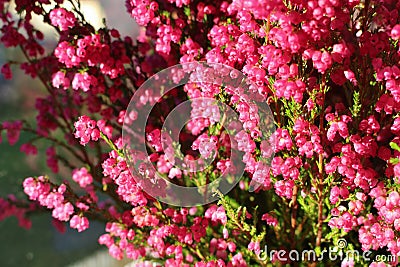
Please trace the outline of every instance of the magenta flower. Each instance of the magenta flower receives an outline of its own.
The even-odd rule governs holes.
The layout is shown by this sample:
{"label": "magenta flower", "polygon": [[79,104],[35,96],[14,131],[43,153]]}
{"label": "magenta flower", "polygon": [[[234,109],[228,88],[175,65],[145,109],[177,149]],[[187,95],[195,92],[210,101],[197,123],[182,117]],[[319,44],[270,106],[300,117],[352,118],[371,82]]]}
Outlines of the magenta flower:
{"label": "magenta flower", "polygon": [[56,8],[58,9],[53,9],[50,13],[50,17],[51,23],[53,26],[60,27],[58,28],[62,31],[68,30],[66,29],[71,28],[75,25],[76,19],[73,13],[64,9],[65,8]]}

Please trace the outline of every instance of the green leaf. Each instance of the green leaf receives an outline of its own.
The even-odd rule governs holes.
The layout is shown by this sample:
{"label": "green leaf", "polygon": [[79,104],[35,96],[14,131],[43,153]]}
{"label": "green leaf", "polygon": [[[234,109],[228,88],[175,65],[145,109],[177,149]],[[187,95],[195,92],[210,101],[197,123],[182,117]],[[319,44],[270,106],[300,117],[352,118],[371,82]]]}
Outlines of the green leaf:
{"label": "green leaf", "polygon": [[400,147],[397,143],[391,142],[390,143],[390,147],[395,150],[400,152]]}
{"label": "green leaf", "polygon": [[247,208],[245,207],[243,207],[240,220],[242,221],[240,222],[244,222],[246,219]]}
{"label": "green leaf", "polygon": [[255,236],[257,232],[257,228],[253,226],[252,226],[250,231],[250,235],[253,236]]}
{"label": "green leaf", "polygon": [[351,112],[354,117],[356,117],[358,116],[360,111],[361,111],[360,94],[359,92],[355,91],[353,97],[353,105],[350,109]]}
{"label": "green leaf", "polygon": [[321,254],[321,248],[322,247],[318,246],[317,247],[316,246],[314,250],[318,258]]}
{"label": "green leaf", "polygon": [[392,158],[388,161],[392,164],[395,165],[399,163],[400,161],[400,159],[398,158]]}
{"label": "green leaf", "polygon": [[333,232],[328,233],[325,237],[326,240],[329,240],[335,237],[338,237],[339,235],[339,230],[338,232],[336,228],[332,228],[335,229],[331,231]]}
{"label": "green leaf", "polygon": [[190,7],[186,6],[184,8],[184,14],[188,17],[192,16],[191,15],[191,11]]}

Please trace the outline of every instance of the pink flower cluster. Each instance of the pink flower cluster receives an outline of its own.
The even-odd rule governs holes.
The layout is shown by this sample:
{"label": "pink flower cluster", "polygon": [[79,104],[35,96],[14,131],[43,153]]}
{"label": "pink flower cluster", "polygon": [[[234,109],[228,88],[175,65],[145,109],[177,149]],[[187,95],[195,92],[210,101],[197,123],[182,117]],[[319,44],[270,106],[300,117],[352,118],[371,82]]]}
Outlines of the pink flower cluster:
{"label": "pink flower cluster", "polygon": [[[19,139],[21,130],[23,126],[23,125],[21,121],[16,121],[14,122],[3,122],[1,128],[6,130],[6,133],[8,141],[10,145],[14,145]],[[1,138],[0,136],[0,140],[1,142]]]}
{"label": "pink flower cluster", "polygon": [[174,29],[170,26],[164,25],[166,26],[162,26],[157,29],[157,33],[159,37],[157,40],[156,45],[156,51],[161,53],[168,54],[170,53],[171,49],[171,42],[177,43],[180,39],[181,35],[181,31],[179,28],[175,29]]}
{"label": "pink flower cluster", "polygon": [[35,179],[31,177],[25,179],[23,183],[24,191],[28,196],[30,200],[36,200],[43,206],[53,210],[52,212],[52,216],[57,219],[61,221],[69,221],[70,217],[74,212],[74,208],[72,204],[65,199],[64,194],[66,191],[66,185],[61,185],[57,188],[51,189],[51,185],[45,177],[41,176]]}
{"label": "pink flower cluster", "polygon": [[1,68],[1,74],[3,74],[4,78],[8,80],[11,79],[12,79],[12,74],[10,66],[7,62],[6,64],[4,64]]}
{"label": "pink flower cluster", "polygon": [[[395,256],[400,256],[400,200],[398,186],[400,179],[400,46],[400,2],[393,0],[292,0],[174,1],[126,0],[126,8],[139,25],[145,27],[136,41],[129,37],[124,37],[115,29],[101,28],[97,30],[75,17],[79,10],[56,7],[41,10],[49,1],[15,1],[15,11],[22,16],[18,24],[5,8],[8,1],[0,1],[1,41],[6,47],[20,46],[27,61],[20,65],[25,73],[44,82],[49,95],[37,98],[35,106],[38,111],[35,127],[19,122],[3,122],[0,128],[12,146],[17,143],[21,129],[49,142],[46,152],[47,164],[55,174],[61,164],[71,169],[71,178],[80,188],[64,183],[58,186],[45,177],[27,178],[22,185],[29,199],[50,210],[57,222],[69,222],[70,227],[83,231],[89,227],[88,214],[105,221],[105,234],[98,239],[114,258],[156,259],[166,266],[259,266],[271,264],[294,264],[274,258],[263,261],[256,256],[265,244],[270,248],[329,247],[339,237],[348,237],[355,249],[387,250]],[[201,207],[169,207],[146,193],[144,189],[151,188],[166,195],[171,193],[153,181],[159,176],[180,186],[188,186],[238,170],[240,161],[245,168],[240,184],[217,203]],[[160,70],[177,64],[193,61],[225,64],[236,69],[223,77],[235,81],[240,71],[248,77],[245,88],[215,84],[221,69],[203,73],[203,69],[196,70],[202,81],[178,87],[159,98],[161,92],[148,90],[135,105],[134,111],[128,113],[126,109],[132,96],[145,81]],[[131,153],[135,159],[129,159],[122,141],[121,128],[141,118],[141,111],[146,104],[153,106],[140,142],[145,142],[148,155]],[[162,134],[163,123],[173,108],[186,100],[192,101],[190,119],[179,134],[180,152],[170,136]],[[54,51],[44,55],[43,33],[30,23],[33,13],[44,13],[61,35]],[[219,103],[230,106],[238,118],[226,129],[221,125],[224,115]],[[22,218],[23,211],[14,210],[13,200],[0,199],[1,218],[13,213]],[[192,162],[200,155],[199,161],[214,160],[199,174]],[[33,144],[27,143],[20,147],[27,154],[41,154]],[[175,82],[181,81],[191,66],[168,77]],[[5,78],[12,78],[10,61],[0,69]],[[275,118],[266,118],[262,104],[268,104]],[[364,263],[354,259],[341,262],[345,267]],[[262,124],[269,120],[277,128],[264,131]],[[95,191],[100,191],[109,198],[100,202]],[[182,163],[187,169],[181,170],[176,163]]]}
{"label": "pink flower cluster", "polygon": [[[90,67],[99,66],[100,72],[114,79],[125,73],[124,64],[129,62],[129,58],[126,54],[126,50],[124,44],[115,37],[112,36],[119,36],[118,30],[111,32],[115,34],[110,36],[117,39],[117,40],[110,41],[108,44],[103,42],[102,37],[98,34],[88,35],[73,42],[62,41],[58,45],[54,52],[55,57],[68,68],[77,67]],[[73,88],[76,89],[82,88],[84,91],[88,91],[90,85],[97,87],[95,92],[101,92],[103,89],[102,84],[98,85],[100,77],[91,76],[89,73],[82,71],[76,72],[74,71],[67,74],[75,77],[67,79],[72,80]],[[64,76],[57,71],[53,79],[57,78],[56,85],[60,83],[60,78],[63,83],[65,82]],[[114,51],[120,51],[117,53]]]}
{"label": "pink flower cluster", "polygon": [[374,203],[374,207],[378,209],[378,214],[376,217],[371,215],[367,218],[364,218],[365,222],[360,231],[359,239],[362,246],[363,250],[373,249],[376,250],[380,248],[387,247],[392,254],[398,256],[400,253],[400,241],[396,238],[395,234],[400,228],[400,218],[398,215],[399,203],[400,197],[397,191],[387,192],[381,188],[380,190],[376,190],[374,196],[375,198]]}
{"label": "pink flower cluster", "polygon": [[79,168],[81,169],[77,169],[73,170],[72,175],[72,179],[76,182],[83,188],[87,187],[88,185],[92,184],[93,180],[93,178],[86,168]]}
{"label": "pink flower cluster", "polygon": [[[52,216],[57,222],[69,221],[71,228],[76,228],[80,232],[86,230],[89,226],[89,222],[87,218],[82,215],[74,214],[75,210],[74,205],[68,201],[68,196],[67,187],[64,183],[57,187],[54,187],[46,177],[40,176],[41,177],[34,178],[30,177],[25,179],[23,183],[24,191],[29,197],[30,200],[35,200],[42,206],[52,210]],[[77,202],[77,209],[83,211],[87,211],[88,207],[86,204]]]}
{"label": "pink flower cluster", "polygon": [[131,10],[131,14],[135,19],[138,24],[142,26],[145,26],[156,17],[154,13],[158,10],[158,5],[156,1],[142,0],[126,0],[126,4],[129,10]]}
{"label": "pink flower cluster", "polygon": [[71,28],[75,25],[76,19],[75,15],[70,11],[65,10],[67,9],[61,8],[55,8],[57,9],[53,9],[50,13],[50,17],[51,23],[54,26],[59,27],[60,31],[65,31],[69,28]]}
{"label": "pink flower cluster", "polygon": [[0,220],[3,220],[11,216],[15,216],[18,220],[19,226],[24,228],[26,229],[30,229],[32,224],[28,217],[27,218],[26,213],[35,209],[35,205],[30,205],[30,207],[26,208],[18,207],[17,198],[13,195],[9,195],[7,199],[0,198]]}
{"label": "pink flower cluster", "polygon": [[61,85],[63,89],[67,89],[70,85],[70,80],[66,77],[64,72],[60,71],[56,72],[58,73],[53,74],[52,81],[52,85],[56,88],[60,88]]}
{"label": "pink flower cluster", "polygon": [[31,143],[27,143],[22,145],[21,144],[20,151],[25,153],[27,155],[36,155],[38,152],[37,147],[31,144]]}
{"label": "pink flower cluster", "polygon": [[218,140],[216,136],[213,136],[209,137],[203,134],[204,135],[201,135],[193,142],[192,147],[193,150],[199,150],[201,156],[206,159],[215,157],[215,155],[217,151],[217,144]]}
{"label": "pink flower cluster", "polygon": [[100,132],[98,128],[96,127],[97,125],[96,121],[92,120],[87,116],[84,115],[79,118],[79,120],[74,123],[74,125],[76,129],[75,136],[76,138],[80,138],[80,142],[82,145],[86,145],[90,140],[97,141],[100,137]]}
{"label": "pink flower cluster", "polygon": [[[111,179],[111,181],[114,181],[117,186],[116,193],[125,201],[135,206],[139,205],[141,206],[146,205],[147,201],[146,197],[134,178],[131,174],[128,168],[126,161],[115,151],[111,151],[108,158],[102,163],[103,172],[104,176]],[[105,178],[105,183],[107,183]]]}

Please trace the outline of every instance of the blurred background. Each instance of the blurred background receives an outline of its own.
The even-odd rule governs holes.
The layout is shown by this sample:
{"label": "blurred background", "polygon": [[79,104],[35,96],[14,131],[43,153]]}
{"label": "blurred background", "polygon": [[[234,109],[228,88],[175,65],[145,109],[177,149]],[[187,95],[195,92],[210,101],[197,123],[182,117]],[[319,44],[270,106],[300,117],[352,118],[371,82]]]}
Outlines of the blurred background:
{"label": "blurred background", "polygon": [[[124,266],[128,261],[118,262],[112,259],[104,248],[97,243],[97,239],[104,231],[104,225],[92,222],[90,228],[82,233],[69,229],[63,234],[56,232],[51,223],[51,215],[33,215],[31,231],[19,227],[17,219],[12,217],[0,222],[0,267],[15,267],[72,266],[101,267]],[[5,197],[10,193],[14,194],[19,198],[25,198],[22,188],[22,182],[24,178],[46,173],[45,159],[27,156],[19,151],[19,145],[29,140],[32,136],[22,132],[20,140],[15,146],[9,146],[7,142],[0,143],[0,196]],[[33,121],[36,115],[34,108],[35,98],[44,92],[41,83],[24,75],[24,73],[14,67],[12,81],[6,81],[0,74],[0,122],[22,118]],[[125,10],[125,0],[81,0],[82,10],[87,21],[97,28],[104,26],[102,20],[106,18],[107,26],[118,29],[122,35],[137,36],[138,28],[134,21]],[[41,24],[41,17],[36,17],[34,21],[47,37],[44,41],[50,47],[54,47],[57,43],[57,34],[52,29]],[[0,45],[0,66],[10,59],[17,59],[20,55],[18,49],[13,50],[7,49]]]}

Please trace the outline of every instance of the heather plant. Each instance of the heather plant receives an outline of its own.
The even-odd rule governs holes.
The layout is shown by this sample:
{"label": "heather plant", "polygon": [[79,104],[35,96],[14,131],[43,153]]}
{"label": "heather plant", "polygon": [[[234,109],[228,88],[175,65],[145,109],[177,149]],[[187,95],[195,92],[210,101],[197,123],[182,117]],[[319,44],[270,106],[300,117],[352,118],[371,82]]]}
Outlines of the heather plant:
{"label": "heather plant", "polygon": [[[400,2],[393,0],[291,0],[176,1],[126,0],[126,9],[142,28],[140,35],[134,39],[108,27],[96,29],[85,20],[78,1],[72,0],[0,1],[2,26],[0,40],[6,48],[19,47],[26,59],[22,62],[10,61],[0,68],[5,78],[12,79],[12,69],[19,67],[28,75],[42,82],[48,95],[36,99],[37,116],[34,125],[24,120],[2,122],[0,130],[10,145],[19,144],[23,153],[46,157],[50,172],[42,176],[25,178],[22,187],[28,199],[0,198],[0,219],[15,215],[22,226],[30,228],[29,216],[35,212],[51,212],[55,227],[61,231],[68,225],[80,232],[90,228],[90,221],[104,221],[105,229],[98,242],[107,247],[111,256],[143,261],[137,266],[151,266],[150,260],[160,266],[366,266],[396,266],[400,252],[400,116],[400,47]],[[48,52],[43,46],[43,33],[32,25],[33,14],[39,15],[58,32],[57,46]],[[21,130],[36,135],[30,142],[21,145],[18,140]],[[183,121],[176,132],[165,131],[165,123]],[[196,188],[183,199],[173,187]],[[231,185],[226,192],[220,191],[221,177]],[[67,178],[59,173],[60,166],[71,169]],[[167,117],[181,103],[190,103],[185,108]],[[206,197],[203,201],[195,197],[197,193]]]}

